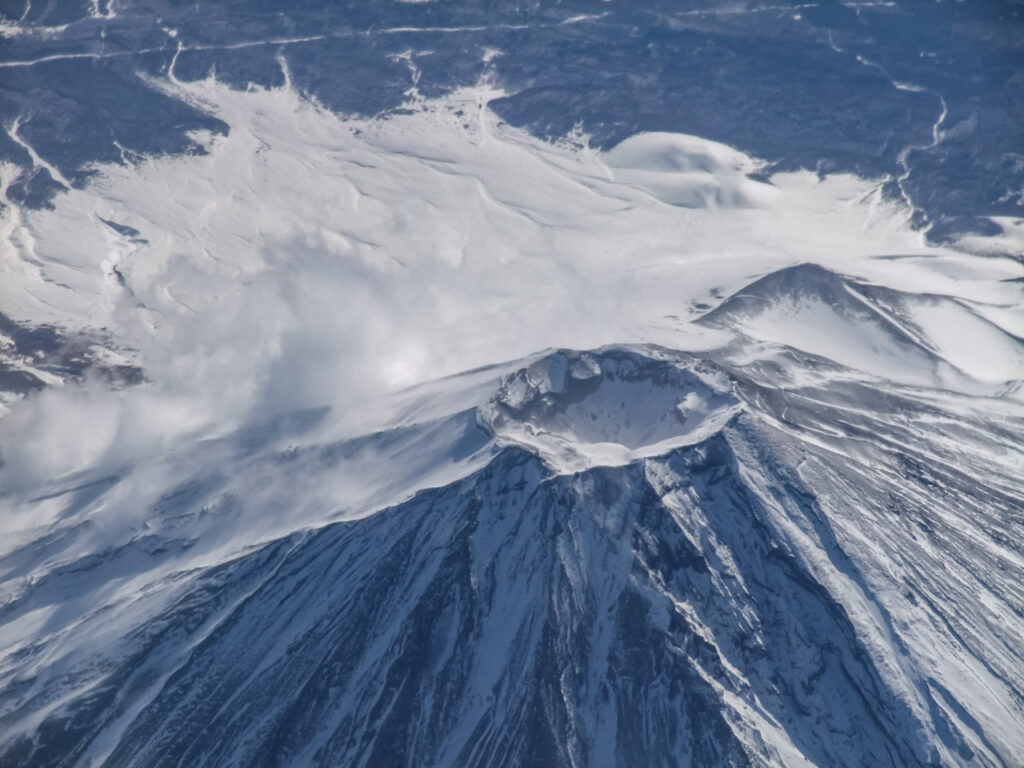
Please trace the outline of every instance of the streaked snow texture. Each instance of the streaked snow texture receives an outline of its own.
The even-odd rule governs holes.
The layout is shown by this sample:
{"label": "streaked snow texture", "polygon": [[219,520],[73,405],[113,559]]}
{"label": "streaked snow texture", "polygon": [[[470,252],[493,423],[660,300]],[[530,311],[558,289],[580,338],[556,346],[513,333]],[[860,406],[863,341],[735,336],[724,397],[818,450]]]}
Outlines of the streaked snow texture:
{"label": "streaked snow texture", "polygon": [[228,136],[197,135],[209,153],[99,167],[92,183],[56,196],[53,210],[5,209],[0,307],[17,323],[57,326],[109,368],[140,369],[146,381],[128,386],[18,360],[52,386],[27,399],[9,398],[0,427],[4,464],[0,472],[0,762],[4,765],[1019,765],[1024,749],[1022,314],[1020,262],[1010,257],[1014,233],[961,247],[928,247],[873,180],[798,172],[762,177],[760,161],[698,137],[646,133],[600,153],[579,136],[548,144],[504,124],[489,111],[487,84],[428,102],[411,93],[408,112],[382,121],[339,117],[284,88],[235,91],[212,79],[188,83],[154,83],[230,125]]}

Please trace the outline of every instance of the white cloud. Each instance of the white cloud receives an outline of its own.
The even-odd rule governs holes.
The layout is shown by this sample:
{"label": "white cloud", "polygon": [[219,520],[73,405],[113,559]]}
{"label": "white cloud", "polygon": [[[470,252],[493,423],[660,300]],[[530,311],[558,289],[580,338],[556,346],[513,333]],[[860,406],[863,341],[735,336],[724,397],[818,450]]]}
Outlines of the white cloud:
{"label": "white cloud", "polygon": [[[881,201],[876,183],[843,175],[820,180],[810,172],[775,176],[770,185],[747,177],[759,162],[727,147],[693,137],[657,133],[635,137],[608,154],[543,142],[501,123],[485,106],[493,92],[477,87],[383,120],[351,119],[330,113],[287,89],[236,91],[213,80],[164,86],[229,123],[229,137],[207,137],[209,155],[153,158],[134,166],[102,166],[90,187],[60,195],[54,211],[33,211],[11,220],[0,305],[19,319],[110,330],[115,344],[133,350],[150,383],[115,393],[96,382],[50,391],[17,405],[2,425],[5,476],[39,480],[166,450],[178,437],[219,434],[274,413],[321,404],[333,405],[337,430],[352,433],[381,426],[380,396],[407,385],[556,346],[587,347],[618,341],[649,341],[684,347],[714,343],[685,324],[700,312],[695,307],[780,267],[810,260],[895,285],[985,299],[999,298],[998,279],[1018,274],[1012,262],[989,258],[977,280],[962,280],[964,255],[923,245],[899,206]],[[139,229],[144,242],[116,234],[101,218]],[[879,254],[921,254],[931,258],[879,263]]]}

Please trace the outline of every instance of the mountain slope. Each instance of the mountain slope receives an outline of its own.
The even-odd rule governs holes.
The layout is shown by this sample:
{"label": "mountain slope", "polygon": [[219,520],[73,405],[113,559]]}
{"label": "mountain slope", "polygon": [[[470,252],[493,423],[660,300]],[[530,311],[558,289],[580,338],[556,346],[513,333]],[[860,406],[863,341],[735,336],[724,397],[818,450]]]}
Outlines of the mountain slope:
{"label": "mountain slope", "polygon": [[[1022,434],[1020,414],[997,425],[996,410],[943,393],[846,382],[779,390],[728,362],[652,348],[611,348],[590,353],[556,352],[508,375],[476,418],[498,445],[483,467],[369,517],[293,533],[218,564],[172,573],[149,589],[174,592],[157,616],[125,627],[125,645],[81,657],[41,687],[28,679],[5,687],[2,728],[11,734],[0,760],[5,765],[287,765],[1014,765],[1022,746],[1022,601],[1019,532],[1024,506],[1011,450]],[[5,662],[9,672],[43,654],[57,638],[44,632]],[[80,619],[86,625],[142,617],[113,605]],[[621,451],[575,450],[583,469],[560,452],[570,437],[579,445],[619,444]],[[36,586],[12,610],[24,616],[45,608]],[[53,700],[56,691],[75,691],[76,675],[91,681],[69,697]],[[611,403],[624,410],[613,421],[596,419]]]}

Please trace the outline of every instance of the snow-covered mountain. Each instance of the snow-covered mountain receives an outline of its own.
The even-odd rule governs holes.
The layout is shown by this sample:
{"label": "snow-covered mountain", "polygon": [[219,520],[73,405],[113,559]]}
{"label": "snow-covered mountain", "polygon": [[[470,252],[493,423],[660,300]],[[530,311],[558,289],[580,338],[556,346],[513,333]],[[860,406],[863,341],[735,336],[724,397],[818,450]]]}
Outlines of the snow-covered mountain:
{"label": "snow-covered mountain", "polygon": [[171,4],[156,0],[55,1],[0,13],[0,768],[59,766],[1024,766],[1024,199],[1015,125],[1021,10],[1013,5],[834,4],[504,3]]}
{"label": "snow-covered mountain", "polygon": [[[281,449],[280,436],[311,428],[316,414],[263,436],[233,435],[229,460],[204,461],[146,512],[144,529],[120,544],[11,581],[3,617],[11,653],[4,663],[4,764],[205,765],[1014,765],[1024,748],[1019,727],[1023,690],[1020,560],[1013,534],[1024,522],[1019,474],[1024,408],[863,380],[785,347],[752,364],[736,365],[731,354],[689,355],[654,347],[611,347],[587,353],[555,351],[502,378],[492,396],[469,413],[457,412],[353,442]],[[463,463],[465,474],[367,517],[299,530],[204,565],[207,530],[243,525],[261,478],[294,492],[380,450],[402,472],[401,456],[426,449],[435,463]],[[7,573],[47,560],[90,525],[82,520],[4,558]],[[112,477],[58,495],[63,517],[116,498],[121,478]],[[780,370],[816,373],[818,381],[792,382]],[[286,518],[292,510],[277,498],[267,505]]]}

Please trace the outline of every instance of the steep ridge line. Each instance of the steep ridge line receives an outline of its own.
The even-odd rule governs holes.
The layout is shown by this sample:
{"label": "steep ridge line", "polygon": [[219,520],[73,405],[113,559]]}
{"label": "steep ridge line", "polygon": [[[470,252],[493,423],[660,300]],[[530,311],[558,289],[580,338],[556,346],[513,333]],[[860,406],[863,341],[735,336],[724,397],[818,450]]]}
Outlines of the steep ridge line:
{"label": "steep ridge line", "polygon": [[[1016,637],[1024,616],[1015,544],[990,538],[1019,518],[1024,502],[1011,465],[987,462],[1005,448],[976,436],[967,455],[931,414],[984,430],[984,421],[919,389],[879,392],[870,380],[775,389],[721,356],[699,356],[650,347],[618,347],[582,353],[559,350],[507,375],[475,419],[507,445],[465,476],[365,518],[296,533],[208,566],[170,572],[147,588],[150,600],[114,602],[24,646],[3,662],[2,728],[17,736],[2,746],[4,759],[47,765],[102,755],[106,765],[164,764],[185,755],[197,766],[230,760],[370,765],[404,754],[434,764],[498,765],[508,756],[560,765],[687,760],[767,765],[965,762],[1011,766],[1024,683]],[[515,437],[515,422],[529,434],[556,433],[565,440],[623,439],[636,450],[686,432],[688,420],[719,397],[731,415],[714,429],[655,454],[568,470]],[[48,602],[38,582],[5,615],[6,627],[40,614]],[[216,483],[181,501],[216,514]],[[98,627],[110,622],[130,630],[112,652]],[[651,407],[650,386],[671,392],[664,409]],[[81,578],[82,568],[51,574],[55,584]],[[637,707],[648,713],[644,733],[631,729]],[[623,418],[599,417],[625,401]],[[302,452],[288,462],[323,461]],[[827,440],[808,427],[829,424]],[[1024,432],[1007,421],[1007,436]]]}

